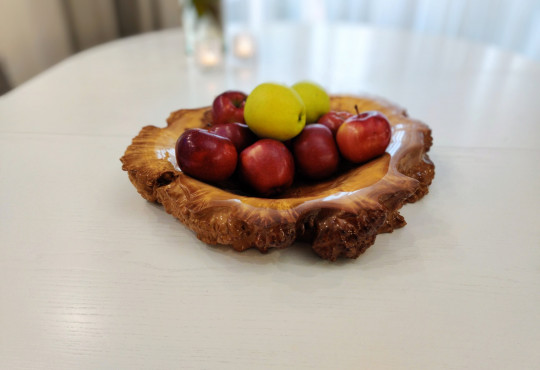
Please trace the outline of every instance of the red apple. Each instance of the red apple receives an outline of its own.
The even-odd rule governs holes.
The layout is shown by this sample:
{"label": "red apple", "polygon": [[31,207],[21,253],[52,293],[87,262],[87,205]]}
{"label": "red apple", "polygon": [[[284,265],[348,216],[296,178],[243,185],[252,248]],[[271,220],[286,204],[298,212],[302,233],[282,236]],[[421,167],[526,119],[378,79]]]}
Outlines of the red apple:
{"label": "red apple", "polygon": [[263,196],[271,196],[279,193],[285,190],[291,186],[294,178],[294,160],[292,155],[283,143],[279,141],[271,139],[263,139],[256,142],[242,151],[240,155],[239,164],[239,170],[241,178],[259,194]]}
{"label": "red apple", "polygon": [[185,131],[177,140],[175,149],[177,162],[181,170],[185,173],[198,179],[213,182],[222,181],[228,178],[234,173],[237,163],[237,152],[233,143],[228,139],[214,134],[202,129],[196,128]]}
{"label": "red apple", "polygon": [[319,118],[318,123],[322,124],[328,127],[331,131],[334,136],[336,135],[337,131],[340,126],[346,119],[350,118],[353,114],[343,111],[330,111]]}
{"label": "red apple", "polygon": [[391,135],[391,127],[386,117],[381,113],[377,111],[367,111],[353,116],[347,119],[339,128],[336,137],[339,150],[343,156],[350,161],[356,163],[365,162],[384,153],[390,141]]}
{"label": "red apple", "polygon": [[299,136],[295,138],[293,146],[295,163],[299,173],[311,179],[321,179],[331,176],[336,170],[339,163],[339,153],[331,130],[327,127],[321,124],[311,124],[306,126]]}
{"label": "red apple", "polygon": [[217,96],[214,100],[212,108],[213,118],[213,124],[220,124],[236,122],[244,123],[244,107],[247,97],[247,95],[239,91],[227,91]]}
{"label": "red apple", "polygon": [[257,136],[250,130],[246,124],[235,122],[231,123],[223,124],[216,124],[211,127],[208,131],[220,136],[225,137],[232,141],[236,148],[239,153],[244,149],[255,142],[257,140]]}

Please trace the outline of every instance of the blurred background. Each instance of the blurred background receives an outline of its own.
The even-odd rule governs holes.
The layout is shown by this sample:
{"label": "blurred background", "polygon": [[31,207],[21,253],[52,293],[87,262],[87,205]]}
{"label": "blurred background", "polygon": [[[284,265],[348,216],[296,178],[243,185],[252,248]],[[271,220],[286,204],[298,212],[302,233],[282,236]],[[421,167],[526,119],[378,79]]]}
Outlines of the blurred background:
{"label": "blurred background", "polygon": [[198,17],[206,12],[211,14],[225,36],[225,44],[233,36],[230,30],[240,30],[255,35],[264,31],[264,24],[270,22],[298,22],[302,23],[341,22],[351,22],[377,27],[400,29],[432,35],[442,35],[492,45],[540,61],[540,1],[536,0],[0,0],[0,94],[8,91],[71,55],[105,42],[145,32],[177,27],[190,28],[190,10]]}

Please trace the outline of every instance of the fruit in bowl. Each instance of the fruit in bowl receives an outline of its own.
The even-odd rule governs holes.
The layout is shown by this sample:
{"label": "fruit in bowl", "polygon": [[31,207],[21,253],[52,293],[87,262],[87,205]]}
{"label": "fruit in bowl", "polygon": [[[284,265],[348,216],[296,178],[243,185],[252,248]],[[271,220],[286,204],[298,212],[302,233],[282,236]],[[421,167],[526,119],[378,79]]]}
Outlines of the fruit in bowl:
{"label": "fruit in bowl", "polygon": [[212,107],[213,122],[217,124],[222,124],[236,122],[244,123],[244,108],[247,96],[243,92],[230,90],[223,93],[216,97],[213,102]]}
{"label": "fruit in bowl", "polygon": [[343,111],[330,111],[319,118],[317,122],[326,126],[329,128],[334,136],[336,135],[337,131],[341,125],[346,119],[350,118],[353,114]]}
{"label": "fruit in bowl", "polygon": [[[382,99],[359,96],[332,96],[330,98],[330,111],[345,112],[356,116],[355,107],[361,112],[377,111],[386,118],[391,128],[391,143],[383,153],[359,163],[353,163],[340,155],[338,170],[327,177],[302,181],[307,171],[301,172],[300,161],[317,162],[319,156],[313,151],[294,150],[302,141],[311,142],[301,130],[291,139],[269,151],[273,155],[285,147],[296,162],[294,180],[290,186],[281,187],[282,192],[269,197],[262,194],[267,190],[256,190],[256,185],[247,185],[245,166],[241,163],[243,154],[252,164],[257,163],[249,149],[268,139],[259,137],[255,143],[240,151],[237,161],[237,175],[231,175],[224,185],[197,179],[180,168],[174,148],[179,137],[187,131],[194,129],[208,130],[215,125],[212,108],[184,109],[172,113],[167,120],[167,127],[145,126],[120,159],[132,183],[145,199],[162,204],[164,208],[197,234],[198,238],[208,243],[229,245],[239,252],[253,247],[262,252],[288,247],[296,241],[302,241],[310,245],[315,253],[325,259],[356,258],[374,243],[377,234],[391,231],[406,224],[398,210],[405,204],[416,201],[425,195],[434,175],[434,167],[427,154],[431,146],[431,131],[428,126],[408,116],[403,109]],[[253,167],[253,178],[273,178],[265,170],[265,165],[258,164]],[[312,142],[313,147],[332,147]],[[339,153],[343,150],[336,139],[336,147]],[[344,124],[338,130],[350,131]],[[303,132],[313,131],[308,124]],[[327,130],[326,134],[317,136],[329,138]]]}
{"label": "fruit in bowl", "polygon": [[323,115],[329,112],[330,108],[330,98],[324,88],[316,83],[309,81],[300,81],[293,85],[292,87],[300,96],[305,105],[306,113],[306,123],[314,123]]}
{"label": "fruit in bowl", "polygon": [[[329,97],[321,86],[304,80],[290,87],[273,83],[264,83],[256,87],[249,96],[241,92],[226,91],[215,98],[212,111],[213,122],[207,133],[220,136],[227,140],[218,145],[214,135],[206,135],[199,129],[188,130],[178,140],[176,147],[177,163],[184,172],[204,181],[223,181],[230,177],[236,164],[230,155],[224,160],[220,148],[229,141],[233,143],[240,158],[239,165],[240,179],[258,195],[267,197],[278,195],[291,187],[295,174],[295,162],[297,169],[297,175],[312,180],[323,180],[334,174],[340,165],[340,153],[347,160],[353,163],[365,162],[384,153],[389,143],[391,134],[390,124],[381,112],[374,111],[360,113],[355,105],[356,115],[342,111],[330,111]],[[221,102],[230,100],[231,94],[236,94],[240,100],[247,96],[246,111],[248,125],[237,122],[226,123],[216,122],[222,111],[216,112],[216,106],[220,107]],[[313,123],[306,126],[298,121],[305,111],[311,122],[317,119],[323,123]],[[238,120],[244,121],[244,117],[237,116]],[[196,142],[201,143],[199,152]],[[264,139],[258,141],[257,135]]]}
{"label": "fruit in bowl", "polygon": [[208,131],[212,133],[229,139],[234,145],[239,153],[244,149],[254,143],[257,139],[253,132],[249,129],[247,125],[237,122],[221,124],[214,124]]}
{"label": "fruit in bowl", "polygon": [[271,139],[263,139],[256,142],[241,152],[240,156],[239,169],[240,177],[259,195],[267,197],[281,193],[292,185],[295,171],[293,157],[284,144],[279,141]]}
{"label": "fruit in bowl", "polygon": [[245,121],[249,128],[259,137],[285,141],[294,137],[300,133],[304,127],[306,122],[306,115],[305,106],[301,98],[296,91],[285,85],[274,83],[264,83],[257,86],[249,95],[246,101],[244,113],[245,115]]}
{"label": "fruit in bowl", "polygon": [[390,142],[391,134],[391,127],[386,117],[381,113],[377,111],[371,111],[359,113],[357,109],[357,114],[348,118],[339,128],[336,135],[336,139],[341,152],[345,158],[354,163],[365,162],[384,153]]}
{"label": "fruit in bowl", "polygon": [[322,179],[327,178],[336,172],[339,164],[339,154],[332,132],[326,126],[319,124],[311,124],[306,126],[300,135],[295,138],[293,145],[294,157],[296,161],[299,173],[310,179]]}
{"label": "fruit in bowl", "polygon": [[182,134],[177,141],[175,146],[175,150],[177,162],[181,170],[187,174],[204,181],[215,182],[226,180],[234,173],[237,163],[237,151],[233,143],[228,139],[205,130],[196,128],[187,131]]}

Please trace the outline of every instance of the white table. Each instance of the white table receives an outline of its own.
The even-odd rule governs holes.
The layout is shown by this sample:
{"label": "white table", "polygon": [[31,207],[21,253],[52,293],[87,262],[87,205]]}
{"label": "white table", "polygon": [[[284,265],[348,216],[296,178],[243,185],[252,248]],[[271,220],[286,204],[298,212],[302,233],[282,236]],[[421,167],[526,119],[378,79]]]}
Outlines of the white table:
{"label": "white table", "polygon": [[[232,62],[215,71],[201,71],[183,55],[181,32],[175,30],[138,36],[100,46],[70,58],[0,98],[0,369],[135,369],[139,368],[224,369],[448,369],[531,369],[540,367],[540,148],[540,64],[500,50],[453,40],[351,26],[290,28],[283,26],[269,29],[260,44],[257,59],[250,64]],[[146,202],[137,194],[118,160],[143,124],[165,125],[164,119],[175,109],[209,105],[214,96],[227,89],[251,90],[257,83],[273,80],[290,83],[306,78],[318,81],[332,93],[367,93],[383,96],[408,108],[410,115],[431,125],[435,142],[430,154],[436,165],[436,177],[426,198],[401,210],[409,225],[390,234],[379,235],[374,246],[358,259],[331,263],[321,260],[303,245],[261,256],[256,250],[243,253],[204,244],[159,206]]]}

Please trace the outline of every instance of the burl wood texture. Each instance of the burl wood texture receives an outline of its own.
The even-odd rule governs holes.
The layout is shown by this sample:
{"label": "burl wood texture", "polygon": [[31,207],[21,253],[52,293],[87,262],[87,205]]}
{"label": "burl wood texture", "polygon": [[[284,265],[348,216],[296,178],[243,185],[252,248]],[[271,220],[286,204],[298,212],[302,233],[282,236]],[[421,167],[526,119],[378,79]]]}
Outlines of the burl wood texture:
{"label": "burl wood texture", "polygon": [[302,183],[298,181],[286,192],[275,198],[260,198],[245,192],[231,181],[217,186],[199,181],[181,172],[176,162],[174,148],[177,138],[188,128],[211,126],[210,107],[172,112],[167,121],[167,127],[145,126],[120,159],[131,181],[145,199],[162,204],[167,212],[173,215],[197,234],[198,238],[207,243],[229,245],[239,252],[253,247],[265,253],[272,248],[286,248],[297,240],[307,242],[320,257],[333,261],[340,257],[356,258],[374,243],[377,234],[391,231],[407,224],[398,211],[404,203],[416,201],[425,195],[434,176],[434,166],[427,154],[432,142],[431,132],[428,126],[407,116],[403,109],[384,100],[365,97],[332,96],[331,109],[353,112],[356,104],[360,111],[377,110],[385,114],[392,125],[392,140],[384,155],[359,166],[344,165],[341,171],[329,180],[316,183]]}

